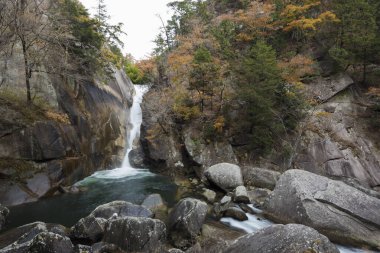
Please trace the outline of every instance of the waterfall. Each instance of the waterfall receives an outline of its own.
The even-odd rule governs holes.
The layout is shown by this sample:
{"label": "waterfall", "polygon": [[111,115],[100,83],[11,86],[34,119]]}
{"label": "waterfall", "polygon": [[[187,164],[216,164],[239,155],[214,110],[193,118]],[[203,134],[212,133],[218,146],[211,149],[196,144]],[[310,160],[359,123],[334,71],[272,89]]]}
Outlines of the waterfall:
{"label": "waterfall", "polygon": [[107,179],[117,179],[126,177],[139,175],[142,176],[152,174],[147,170],[133,168],[130,164],[129,157],[129,153],[133,150],[134,146],[134,142],[138,141],[140,134],[140,129],[142,121],[142,115],[141,104],[143,99],[143,95],[148,91],[149,87],[145,85],[134,85],[135,93],[133,97],[133,103],[130,112],[128,127],[126,137],[126,149],[127,149],[121,168],[117,168],[112,170],[99,171],[93,174],[90,178]]}
{"label": "waterfall", "polygon": [[130,164],[129,158],[129,154],[132,150],[134,147],[134,142],[139,139],[140,133],[140,129],[142,121],[142,113],[141,106],[140,106],[142,102],[143,96],[148,90],[148,86],[136,85],[135,86],[135,94],[133,98],[133,104],[130,110],[130,115],[129,122],[131,126],[129,133],[127,133],[127,151],[122,164],[122,168],[127,170],[130,169],[134,170]]}

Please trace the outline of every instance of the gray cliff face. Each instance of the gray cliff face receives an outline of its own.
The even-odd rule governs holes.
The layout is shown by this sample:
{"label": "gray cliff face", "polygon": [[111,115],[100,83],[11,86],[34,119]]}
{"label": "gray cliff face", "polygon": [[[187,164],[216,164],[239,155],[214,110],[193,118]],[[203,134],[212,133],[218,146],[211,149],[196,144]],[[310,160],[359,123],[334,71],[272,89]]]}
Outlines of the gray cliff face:
{"label": "gray cliff face", "polygon": [[[43,116],[31,117],[12,104],[12,99],[6,100],[0,98],[0,113],[4,116],[0,120],[0,203],[7,205],[15,205],[36,200],[41,197],[51,195],[65,186],[70,185],[100,169],[107,169],[121,164],[124,153],[128,114],[128,109],[131,105],[134,89],[130,79],[122,72],[115,69],[114,78],[105,81],[95,78],[80,82],[44,73],[33,74],[32,83],[32,96],[42,100],[44,104],[63,115],[65,119],[59,120]],[[0,78],[1,84],[0,91],[6,94],[10,91],[21,94],[20,99],[24,101],[24,83],[23,66],[19,54],[15,53],[12,57],[5,59],[0,59]]]}
{"label": "gray cliff face", "polygon": [[[347,77],[338,76],[337,80],[329,80],[329,85],[334,87],[330,89],[325,88],[326,80],[319,82],[315,84],[314,90],[320,88],[319,92],[324,102],[313,109],[308,117],[301,127],[302,134],[299,141],[294,161],[294,167],[307,170],[318,174],[341,179],[351,178],[357,181],[362,185],[368,187],[375,187],[380,185],[380,150],[376,143],[379,143],[379,137],[368,129],[367,116],[367,106],[362,94],[358,93],[357,89],[348,87],[354,82]],[[346,85],[342,85],[345,79]]]}

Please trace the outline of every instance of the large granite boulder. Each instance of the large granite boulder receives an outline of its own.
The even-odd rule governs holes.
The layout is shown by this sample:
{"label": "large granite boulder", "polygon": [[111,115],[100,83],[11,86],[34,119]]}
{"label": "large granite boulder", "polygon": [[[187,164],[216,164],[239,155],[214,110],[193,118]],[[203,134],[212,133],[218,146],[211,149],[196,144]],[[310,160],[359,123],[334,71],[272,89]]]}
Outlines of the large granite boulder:
{"label": "large granite boulder", "polygon": [[248,168],[243,171],[244,177],[244,181],[247,186],[252,186],[260,188],[264,188],[272,190],[274,189],[279,178],[281,174],[281,173],[271,170],[260,168]]}
{"label": "large granite boulder", "polygon": [[159,253],[163,252],[163,245],[166,241],[166,225],[161,221],[153,219],[141,217],[126,217],[109,221],[106,227],[105,234],[103,240],[105,243],[117,245],[121,249],[128,252],[140,252]]}
{"label": "large granite boulder", "polygon": [[225,163],[221,163],[212,166],[207,169],[204,174],[209,181],[213,184],[226,191],[234,190],[235,188],[239,186],[244,185],[243,180],[241,169],[239,166],[233,164]]}
{"label": "large granite boulder", "polygon": [[70,237],[79,240],[89,240],[93,242],[97,242],[101,240],[103,236],[107,220],[112,219],[127,217],[153,217],[153,213],[148,209],[142,206],[132,204],[128,202],[122,201],[115,201],[97,207],[91,214],[86,217],[79,220],[71,229]]}
{"label": "large granite boulder", "polygon": [[0,204],[0,231],[1,231],[6,221],[6,219],[9,214],[9,209],[5,207]]}
{"label": "large granite boulder", "polygon": [[335,245],[330,242],[328,238],[320,234],[315,230],[306,226],[297,224],[290,224],[288,225],[273,225],[258,231],[258,232],[246,235],[238,239],[231,245],[221,252],[226,253],[233,253],[237,252],[242,253],[297,253],[302,252],[337,253],[339,252]]}
{"label": "large granite boulder", "polygon": [[329,179],[306,171],[298,170],[289,170],[282,175],[270,197],[266,199],[264,206],[265,213],[274,220],[287,223],[300,223],[314,228],[334,241],[344,244],[365,245],[380,249],[380,199],[372,197],[342,182]]}
{"label": "large granite boulder", "polygon": [[175,246],[181,248],[186,248],[192,245],[194,239],[200,232],[208,210],[207,204],[199,200],[190,198],[186,198],[177,203],[178,204],[174,207],[169,216],[169,224],[170,236]]}

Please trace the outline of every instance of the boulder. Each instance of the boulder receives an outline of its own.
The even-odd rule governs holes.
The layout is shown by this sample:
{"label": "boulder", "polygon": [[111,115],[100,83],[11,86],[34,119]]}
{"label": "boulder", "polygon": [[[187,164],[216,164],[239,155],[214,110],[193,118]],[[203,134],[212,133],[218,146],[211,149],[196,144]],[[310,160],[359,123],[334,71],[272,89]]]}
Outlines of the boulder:
{"label": "boulder", "polygon": [[208,209],[207,204],[199,200],[190,198],[185,198],[178,202],[171,212],[169,216],[169,224],[170,236],[175,246],[181,248],[185,248],[189,246],[193,243],[195,237],[200,233],[202,225],[205,220]]}
{"label": "boulder", "polygon": [[112,217],[113,216],[117,215],[117,217],[124,217],[128,216],[139,217],[149,217],[149,218],[153,217],[153,213],[148,209],[142,206],[133,204],[125,201],[115,201],[97,207],[91,214],[92,215],[97,218],[101,218],[108,219]]}
{"label": "boulder", "polygon": [[74,247],[72,243],[68,237],[64,237],[60,235],[49,232],[44,232],[39,234],[33,239],[33,240],[30,247],[29,248],[29,252],[32,253],[73,253],[74,251]]}
{"label": "boulder", "polygon": [[344,244],[365,245],[380,249],[380,199],[372,197],[340,181],[337,181],[305,171],[299,170],[289,170],[282,175],[270,197],[268,197],[264,204],[264,210],[266,215],[277,221],[288,223],[300,223],[314,228],[334,241]]}
{"label": "boulder", "polygon": [[257,203],[261,205],[263,204],[266,198],[270,195],[271,191],[267,189],[259,188],[255,188],[255,189],[248,191],[247,192],[249,198],[251,203]]}
{"label": "boulder", "polygon": [[281,173],[271,170],[260,168],[249,168],[244,170],[244,181],[247,186],[251,186],[273,190],[274,189],[279,178],[281,174]]}
{"label": "boulder", "polygon": [[152,194],[146,197],[141,205],[151,210],[154,210],[160,208],[164,208],[166,207],[164,202],[160,194]]}
{"label": "boulder", "polygon": [[213,191],[209,189],[204,189],[202,193],[202,194],[206,199],[208,202],[212,203],[214,202],[216,197],[216,193]]}
{"label": "boulder", "polygon": [[93,242],[97,242],[101,240],[104,233],[105,225],[107,221],[106,219],[102,218],[97,218],[92,215],[90,215],[86,217],[81,219],[71,228],[71,232],[70,236],[71,238],[75,238],[77,240],[89,240]]}
{"label": "boulder", "polygon": [[131,150],[128,156],[129,158],[130,163],[133,168],[144,168],[144,154],[142,149],[140,145],[139,148]]}
{"label": "boulder", "polygon": [[8,231],[0,235],[0,249],[7,248],[8,250],[13,249],[17,246],[17,248],[25,248],[29,247],[32,241],[37,235],[41,233],[45,233],[49,232],[60,235],[63,237],[68,237],[68,229],[62,225],[54,224],[48,224],[40,222],[33,223],[18,227]]}
{"label": "boulder", "polygon": [[107,220],[112,219],[127,217],[153,217],[153,213],[148,209],[142,206],[132,204],[128,202],[122,201],[115,201],[97,207],[91,214],[86,217],[79,220],[71,229],[70,237],[79,240],[89,240],[93,242],[97,242],[101,240],[103,236]]}
{"label": "boulder", "polygon": [[164,223],[158,220],[141,217],[126,217],[109,221],[106,228],[103,240],[106,243],[115,245],[128,252],[142,252],[161,253],[163,250],[163,245],[166,240],[166,227]]}
{"label": "boulder", "polygon": [[227,192],[234,189],[239,186],[243,185],[243,179],[240,167],[236,165],[227,163],[222,163],[211,166],[207,169],[204,174],[209,181],[213,184],[226,191]]}
{"label": "boulder", "polygon": [[250,199],[249,199],[247,191],[245,187],[243,186],[239,186],[235,189],[234,194],[234,202],[239,203],[250,203]]}
{"label": "boulder", "polygon": [[223,212],[223,216],[233,218],[237,220],[242,221],[248,220],[248,218],[244,211],[237,207],[229,207]]}
{"label": "boulder", "polygon": [[174,248],[169,250],[168,249],[168,253],[183,253],[185,252],[179,249]]}
{"label": "boulder", "polygon": [[238,239],[230,246],[225,249],[222,253],[233,253],[237,252],[242,253],[273,253],[271,252],[282,253],[316,252],[323,253],[339,253],[339,252],[335,245],[330,242],[328,238],[320,234],[315,230],[306,226],[297,224],[291,224],[287,225],[275,225],[262,229],[255,233],[248,234]]}
{"label": "boulder", "polygon": [[9,214],[9,209],[5,207],[0,204],[0,231],[1,231],[6,221],[6,219]]}
{"label": "boulder", "polygon": [[229,204],[232,200],[231,196],[226,195],[220,200],[220,204],[223,205]]}

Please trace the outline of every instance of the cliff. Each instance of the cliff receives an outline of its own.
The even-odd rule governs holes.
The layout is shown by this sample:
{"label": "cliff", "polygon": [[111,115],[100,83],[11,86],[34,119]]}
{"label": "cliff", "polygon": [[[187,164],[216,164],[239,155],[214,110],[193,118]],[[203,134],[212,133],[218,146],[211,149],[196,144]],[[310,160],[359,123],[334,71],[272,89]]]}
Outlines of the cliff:
{"label": "cliff", "polygon": [[127,127],[128,111],[134,90],[132,83],[123,72],[115,70],[112,78],[92,78],[80,79],[43,73],[34,74],[31,81],[32,87],[33,104],[25,103],[23,66],[21,55],[16,52],[9,58],[1,59],[0,111],[2,116],[0,120],[0,203],[10,206],[37,200],[38,198],[55,194],[59,191],[98,170],[111,168],[120,165],[124,155],[125,139],[125,132]]}

